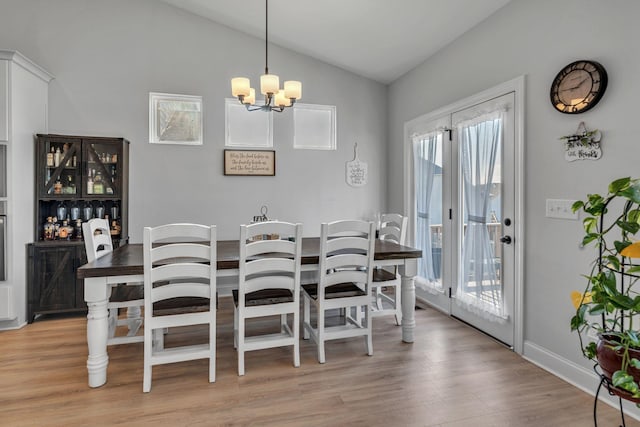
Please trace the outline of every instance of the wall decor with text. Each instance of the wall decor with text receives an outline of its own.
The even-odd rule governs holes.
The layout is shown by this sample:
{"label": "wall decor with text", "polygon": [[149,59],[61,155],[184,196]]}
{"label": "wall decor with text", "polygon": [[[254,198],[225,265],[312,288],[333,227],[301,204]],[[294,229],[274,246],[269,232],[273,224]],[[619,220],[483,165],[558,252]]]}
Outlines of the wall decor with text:
{"label": "wall decor with text", "polygon": [[275,176],[275,150],[234,150],[226,149],[224,152],[224,175],[247,176]]}

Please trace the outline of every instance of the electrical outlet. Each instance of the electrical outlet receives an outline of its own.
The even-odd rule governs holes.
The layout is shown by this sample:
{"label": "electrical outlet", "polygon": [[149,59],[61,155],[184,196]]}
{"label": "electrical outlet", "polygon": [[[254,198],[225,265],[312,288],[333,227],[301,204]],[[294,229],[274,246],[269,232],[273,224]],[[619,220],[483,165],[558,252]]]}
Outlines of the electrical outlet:
{"label": "electrical outlet", "polygon": [[578,220],[579,218],[578,212],[573,212],[571,207],[575,201],[574,200],[552,199],[546,199],[546,217],[573,220]]}

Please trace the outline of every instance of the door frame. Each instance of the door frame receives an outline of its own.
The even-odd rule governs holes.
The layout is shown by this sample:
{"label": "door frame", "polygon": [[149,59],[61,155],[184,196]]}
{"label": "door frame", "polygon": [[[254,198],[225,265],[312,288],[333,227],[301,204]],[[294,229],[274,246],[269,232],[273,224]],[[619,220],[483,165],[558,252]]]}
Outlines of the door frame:
{"label": "door frame", "polygon": [[[514,176],[515,180],[514,187],[514,243],[515,248],[514,271],[514,335],[513,350],[518,354],[523,354],[523,338],[524,323],[523,319],[524,275],[524,223],[525,219],[524,204],[524,139],[525,75],[513,79],[408,121],[404,125],[404,142],[403,146],[404,172],[404,215],[409,216],[411,212],[415,211],[415,203],[413,179],[412,136],[421,126],[438,118],[492,99],[511,92],[515,93],[514,110],[514,145]],[[411,220],[408,225],[407,235],[409,245],[414,245],[415,226]]]}

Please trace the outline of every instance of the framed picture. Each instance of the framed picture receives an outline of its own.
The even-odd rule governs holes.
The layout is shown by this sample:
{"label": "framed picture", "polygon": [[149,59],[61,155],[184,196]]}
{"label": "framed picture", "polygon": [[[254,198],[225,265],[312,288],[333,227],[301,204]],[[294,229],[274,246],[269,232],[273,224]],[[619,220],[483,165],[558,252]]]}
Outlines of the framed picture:
{"label": "framed picture", "polygon": [[273,113],[255,112],[250,112],[234,98],[225,98],[225,146],[232,147],[241,147],[268,148],[273,147],[273,133],[272,129],[273,119]]}
{"label": "framed picture", "polygon": [[247,176],[275,176],[275,150],[234,150],[226,149],[224,152],[224,175]]}
{"label": "framed picture", "polygon": [[304,104],[296,103],[293,108],[294,124],[294,149],[331,150],[336,150],[336,107],[327,105]]}
{"label": "framed picture", "polygon": [[149,143],[191,145],[203,145],[203,121],[202,96],[181,95],[150,92],[149,97]]}

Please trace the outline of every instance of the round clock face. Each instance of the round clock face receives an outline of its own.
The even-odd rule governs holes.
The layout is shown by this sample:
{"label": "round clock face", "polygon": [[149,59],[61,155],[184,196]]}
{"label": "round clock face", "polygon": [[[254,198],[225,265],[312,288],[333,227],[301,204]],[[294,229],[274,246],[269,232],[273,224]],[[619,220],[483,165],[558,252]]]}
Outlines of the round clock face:
{"label": "round clock face", "polygon": [[563,68],[556,76],[551,87],[550,95],[552,105],[560,112],[571,114],[577,114],[588,110],[597,104],[603,95],[607,85],[607,75],[606,71],[602,65],[595,61],[581,60],[572,63]]}

